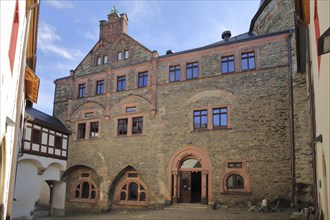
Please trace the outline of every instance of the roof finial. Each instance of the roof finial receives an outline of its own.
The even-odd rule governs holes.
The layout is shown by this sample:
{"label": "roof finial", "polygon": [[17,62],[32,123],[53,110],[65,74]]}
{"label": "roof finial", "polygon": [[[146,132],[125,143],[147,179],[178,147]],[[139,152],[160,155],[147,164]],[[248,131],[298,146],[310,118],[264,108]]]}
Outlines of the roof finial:
{"label": "roof finial", "polygon": [[116,6],[113,6],[109,14],[113,14],[114,13],[118,14],[120,12],[114,7]]}

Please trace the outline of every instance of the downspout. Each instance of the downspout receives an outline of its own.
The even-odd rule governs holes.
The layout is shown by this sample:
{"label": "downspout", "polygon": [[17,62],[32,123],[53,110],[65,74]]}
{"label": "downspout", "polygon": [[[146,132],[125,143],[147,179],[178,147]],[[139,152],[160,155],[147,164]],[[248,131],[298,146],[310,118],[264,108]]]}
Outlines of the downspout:
{"label": "downspout", "polygon": [[293,84],[292,61],[292,57],[291,48],[292,50],[291,42],[293,34],[295,31],[294,27],[293,29],[292,27],[289,32],[288,41],[288,58],[289,78],[289,91],[290,111],[290,138],[291,158],[291,206],[294,207],[295,205],[295,190],[296,186],[295,173],[295,142],[294,131],[295,133],[294,124],[294,115],[293,94]]}

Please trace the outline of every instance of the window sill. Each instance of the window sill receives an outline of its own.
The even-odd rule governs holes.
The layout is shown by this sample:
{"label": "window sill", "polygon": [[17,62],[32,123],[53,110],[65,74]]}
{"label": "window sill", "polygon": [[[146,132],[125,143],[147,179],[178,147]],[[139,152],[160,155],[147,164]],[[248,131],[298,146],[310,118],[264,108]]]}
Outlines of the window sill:
{"label": "window sill", "polygon": [[94,200],[90,199],[71,199],[68,201],[72,202],[81,203],[89,203],[94,204],[92,203],[97,203],[97,199],[92,199]]}
{"label": "window sill", "polygon": [[202,129],[195,129],[189,132],[192,132],[190,133],[199,132],[214,131],[217,130],[230,130],[233,128],[227,127],[215,127],[217,128],[210,129],[206,128]]}
{"label": "window sill", "polygon": [[222,195],[251,195],[252,193],[253,192],[249,192],[237,191],[224,191],[226,192],[221,192]]}
{"label": "window sill", "polygon": [[118,138],[122,138],[137,137],[143,137],[147,135],[143,134],[132,134],[130,135],[119,135],[115,136]]}

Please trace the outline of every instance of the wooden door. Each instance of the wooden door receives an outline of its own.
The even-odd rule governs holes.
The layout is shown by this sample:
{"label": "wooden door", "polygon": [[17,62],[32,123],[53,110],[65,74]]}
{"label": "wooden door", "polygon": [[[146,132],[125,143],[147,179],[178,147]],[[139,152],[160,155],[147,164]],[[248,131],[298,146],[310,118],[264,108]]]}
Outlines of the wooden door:
{"label": "wooden door", "polygon": [[191,201],[191,172],[181,172],[180,175],[181,182],[180,187],[180,197],[181,202],[186,203],[190,203]]}

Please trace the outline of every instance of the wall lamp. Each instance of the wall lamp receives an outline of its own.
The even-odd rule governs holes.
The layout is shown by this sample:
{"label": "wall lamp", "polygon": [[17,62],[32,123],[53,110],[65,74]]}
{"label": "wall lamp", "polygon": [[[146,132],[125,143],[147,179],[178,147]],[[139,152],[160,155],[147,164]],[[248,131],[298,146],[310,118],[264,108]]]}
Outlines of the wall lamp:
{"label": "wall lamp", "polygon": [[330,27],[319,37],[318,42],[318,54],[319,56],[326,53],[330,52]]}
{"label": "wall lamp", "polygon": [[322,143],[323,141],[323,139],[322,134],[320,135],[315,138],[314,138],[312,143],[315,143],[313,144],[318,143]]}

